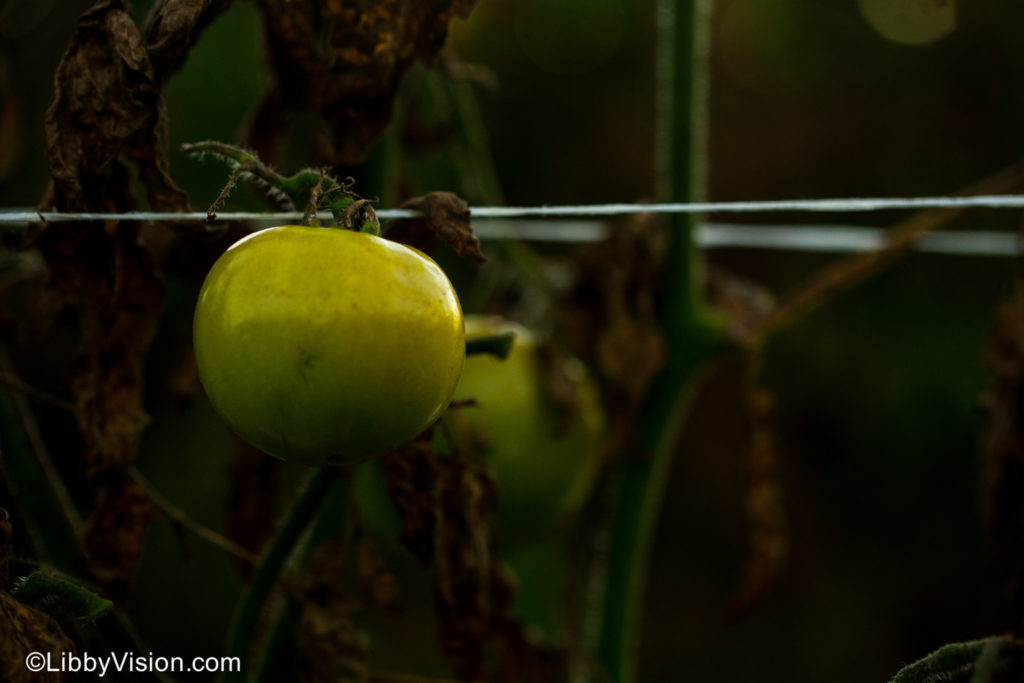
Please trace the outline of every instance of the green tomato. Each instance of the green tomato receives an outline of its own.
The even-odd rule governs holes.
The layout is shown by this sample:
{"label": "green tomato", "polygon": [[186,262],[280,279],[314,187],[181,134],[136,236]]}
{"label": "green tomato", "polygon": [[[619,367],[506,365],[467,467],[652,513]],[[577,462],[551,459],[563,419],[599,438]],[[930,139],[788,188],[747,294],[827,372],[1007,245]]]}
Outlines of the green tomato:
{"label": "green tomato", "polygon": [[194,320],[194,347],[200,379],[213,405],[240,437],[273,456],[309,465],[350,464],[378,456],[412,439],[441,415],[451,400],[465,361],[464,325],[459,301],[443,270],[418,250],[368,234],[339,229],[286,226],[256,232],[231,246],[212,267],[201,289]]}
{"label": "green tomato", "polygon": [[469,316],[466,320],[466,339],[512,331],[516,336],[509,358],[503,360],[484,354],[468,357],[455,399],[475,399],[477,405],[450,411],[446,419],[460,447],[476,451],[494,467],[498,483],[498,526],[503,550],[512,554],[560,531],[575,516],[590,492],[599,464],[605,426],[596,387],[580,361],[562,358],[563,370],[574,387],[574,406],[567,424],[560,424],[558,412],[546,396],[537,341],[529,330],[499,318]]}

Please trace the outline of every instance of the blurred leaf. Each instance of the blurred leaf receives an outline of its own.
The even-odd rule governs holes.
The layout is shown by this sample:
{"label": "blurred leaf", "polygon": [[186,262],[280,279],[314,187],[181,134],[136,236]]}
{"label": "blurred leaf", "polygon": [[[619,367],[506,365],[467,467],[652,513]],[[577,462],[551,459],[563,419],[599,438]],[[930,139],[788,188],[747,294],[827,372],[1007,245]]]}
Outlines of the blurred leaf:
{"label": "blurred leaf", "polygon": [[75,651],[74,645],[53,618],[34,608],[23,604],[4,592],[0,591],[0,679],[8,683],[45,683],[63,681],[69,676],[58,672],[33,672],[26,665],[26,657],[33,652],[49,656],[49,660],[53,666],[58,666],[62,656]]}
{"label": "blurred leaf", "polygon": [[310,0],[261,0],[274,79],[253,121],[247,138],[267,160],[272,158],[289,115],[299,111],[310,111],[318,120],[314,153],[316,163],[350,165],[362,162],[391,119],[392,102],[400,80],[416,59],[431,60],[444,45],[449,19],[467,15],[475,0],[385,0],[378,2],[351,0],[321,3]]}

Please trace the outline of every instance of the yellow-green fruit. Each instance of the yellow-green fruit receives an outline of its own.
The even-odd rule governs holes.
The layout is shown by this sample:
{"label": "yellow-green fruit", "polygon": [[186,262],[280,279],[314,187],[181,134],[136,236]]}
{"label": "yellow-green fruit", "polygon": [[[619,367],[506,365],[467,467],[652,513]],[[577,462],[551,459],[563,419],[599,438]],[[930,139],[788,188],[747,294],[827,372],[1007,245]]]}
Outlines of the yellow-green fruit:
{"label": "yellow-green fruit", "polygon": [[545,367],[535,336],[522,326],[497,318],[470,316],[466,320],[466,339],[508,332],[517,335],[508,359],[503,360],[484,354],[469,356],[454,399],[475,399],[477,405],[450,411],[446,418],[461,449],[474,450],[495,468],[498,484],[498,525],[503,551],[514,552],[565,528],[586,499],[598,468],[604,427],[597,389],[581,363],[574,359],[557,359],[558,371],[573,389],[569,406],[558,406],[551,398],[545,384]]}
{"label": "yellow-green fruit", "polygon": [[462,311],[452,286],[441,269],[420,251],[371,235],[338,229],[286,226],[260,231],[237,242],[217,260],[203,284],[194,318],[194,347],[200,379],[213,405],[239,436],[269,454],[308,465],[349,464],[380,455],[413,438],[441,415],[450,401],[466,360]]}

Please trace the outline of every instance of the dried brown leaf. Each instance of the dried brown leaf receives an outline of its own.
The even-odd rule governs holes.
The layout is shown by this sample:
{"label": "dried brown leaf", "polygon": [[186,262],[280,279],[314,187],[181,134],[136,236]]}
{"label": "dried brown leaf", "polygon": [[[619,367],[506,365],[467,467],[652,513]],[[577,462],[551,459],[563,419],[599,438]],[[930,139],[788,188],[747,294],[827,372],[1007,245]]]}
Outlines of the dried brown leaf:
{"label": "dried brown leaf", "polygon": [[400,539],[403,545],[423,563],[432,563],[434,555],[435,507],[433,494],[437,472],[437,459],[431,442],[432,430],[428,430],[414,440],[381,459],[381,469],[386,481],[388,493],[397,510],[401,523]]}
{"label": "dried brown leaf", "polygon": [[481,263],[486,260],[480,248],[479,240],[473,233],[470,221],[470,212],[467,203],[450,192],[434,192],[408,200],[401,207],[421,212],[422,217],[407,219],[397,219],[389,225],[387,233],[388,238],[416,248],[425,253],[431,253],[440,239],[449,245],[461,256]]}
{"label": "dried brown leaf", "polygon": [[774,407],[774,396],[765,389],[756,388],[750,392],[749,405],[753,426],[745,455],[747,482],[746,509],[749,528],[748,537],[748,555],[745,576],[727,610],[735,616],[748,612],[767,597],[782,582],[788,567],[790,542],[788,521],[785,509],[781,475],[774,435],[770,422]]}
{"label": "dried brown leaf", "polygon": [[65,635],[56,621],[45,613],[19,602],[6,593],[0,590],[0,679],[6,683],[55,683],[69,679],[68,674],[49,671],[34,672],[26,666],[26,657],[33,652],[49,655],[51,664],[58,666],[64,653],[72,653],[76,650],[71,640]]}
{"label": "dried brown leaf", "polygon": [[134,481],[118,478],[104,486],[99,504],[85,522],[85,543],[96,577],[107,583],[127,582],[134,578],[141,556],[144,534],[149,525],[158,515],[157,511],[151,506],[143,488]]}
{"label": "dried brown leaf", "polygon": [[359,607],[358,603],[343,590],[343,580],[350,563],[351,545],[347,540],[332,539],[319,543],[310,554],[306,568],[293,583],[302,611],[296,638],[299,650],[300,680],[311,683],[366,683],[369,679],[369,640],[365,633],[356,628],[353,618]]}
{"label": "dried brown leaf", "polygon": [[156,80],[162,84],[184,64],[186,53],[196,41],[203,30],[232,4],[232,0],[157,0],[146,19],[144,30],[146,48],[153,66]]}
{"label": "dried brown leaf", "polygon": [[368,683],[370,679],[369,652],[369,637],[356,627],[352,619],[352,614],[355,610],[354,605],[344,610],[335,603],[330,607],[305,602],[296,637],[298,645],[300,680],[306,683]]}
{"label": "dried brown leaf", "polygon": [[[157,210],[188,210],[187,197],[170,180],[166,155],[166,124],[161,94],[143,40],[123,0],[100,0],[81,16],[77,30],[59,65],[55,79],[55,99],[46,116],[47,151],[53,183],[44,204],[50,209],[119,212],[135,208],[131,176],[120,158],[132,159],[147,190],[150,206]],[[78,421],[86,443],[87,458],[95,471],[122,466],[133,461],[139,436],[148,419],[141,405],[141,359],[155,330],[163,304],[163,285],[147,252],[138,244],[138,227],[108,223],[59,223],[48,226],[38,240],[52,276],[51,288],[61,306],[76,313],[82,334],[71,383]]]}
{"label": "dried brown leaf", "polygon": [[312,112],[320,121],[315,148],[318,164],[351,165],[362,162],[391,119],[392,102],[401,78],[417,59],[428,61],[434,58],[445,44],[448,22],[454,17],[467,15],[475,0],[334,0],[325,3],[312,0],[260,0],[274,80],[250,126],[248,139],[264,159],[272,159],[285,122],[294,111]]}
{"label": "dried brown leaf", "polygon": [[657,314],[661,290],[658,274],[665,250],[664,230],[653,216],[639,216],[613,229],[607,240],[584,249],[578,260],[579,271],[576,282],[565,307],[563,323],[567,338],[578,356],[596,366],[613,402],[621,405],[620,413],[637,409],[654,379],[666,363],[668,355]]}
{"label": "dried brown leaf", "polygon": [[162,98],[150,59],[127,5],[123,0],[99,0],[81,16],[76,33],[59,64],[55,75],[55,100],[47,112],[45,126],[50,170],[54,180],[52,208],[69,211],[94,210],[122,211],[133,208],[128,180],[118,156],[124,154],[137,164],[140,176],[147,186],[150,204],[154,210],[183,211],[188,209],[188,198],[170,179],[166,154],[166,120]]}

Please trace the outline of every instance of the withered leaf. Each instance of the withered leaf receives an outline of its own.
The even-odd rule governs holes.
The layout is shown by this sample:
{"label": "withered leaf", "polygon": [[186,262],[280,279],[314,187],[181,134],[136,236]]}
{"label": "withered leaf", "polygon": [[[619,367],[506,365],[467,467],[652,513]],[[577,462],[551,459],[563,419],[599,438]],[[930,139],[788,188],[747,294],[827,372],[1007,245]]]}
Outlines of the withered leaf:
{"label": "withered leaf", "polygon": [[55,683],[66,680],[69,676],[65,673],[44,671],[37,673],[30,670],[26,665],[26,657],[33,652],[49,655],[52,666],[59,666],[63,654],[75,652],[74,644],[63,632],[57,622],[47,614],[17,601],[5,592],[0,591],[0,679],[8,683]]}
{"label": "withered leaf", "polygon": [[143,539],[147,527],[157,516],[157,511],[151,507],[144,490],[138,483],[119,477],[104,487],[99,504],[85,522],[85,544],[96,575],[100,580],[109,583],[127,582],[134,578],[141,556]]}
{"label": "withered leaf", "polygon": [[578,356],[596,365],[606,385],[631,407],[636,408],[667,359],[668,354],[657,315],[662,290],[658,273],[666,249],[664,229],[655,216],[641,215],[614,227],[607,240],[584,248],[578,260],[579,272],[565,308],[564,326],[569,340]]}
{"label": "withered leaf", "polygon": [[318,164],[351,165],[362,162],[391,119],[392,102],[401,78],[417,59],[429,61],[437,55],[446,40],[448,22],[454,17],[467,15],[475,0],[334,0],[325,3],[314,0],[261,0],[273,82],[257,112],[247,138],[264,159],[272,159],[285,122],[294,111],[312,112],[321,120],[315,145]]}
{"label": "withered leaf", "polygon": [[302,608],[296,640],[299,650],[300,679],[309,683],[366,683],[369,679],[369,641],[367,636],[354,625],[353,617],[358,610],[358,602],[344,592],[342,579],[349,564],[351,546],[347,540],[333,539],[319,543],[311,552],[306,568],[293,584]]}
{"label": "withered leaf", "polygon": [[232,4],[232,0],[157,0],[146,19],[144,30],[146,48],[152,63],[157,82],[163,83],[180,68],[190,47],[194,44],[203,30]]}
{"label": "withered leaf", "polygon": [[[151,207],[157,210],[188,210],[187,196],[175,186],[167,171],[164,107],[151,62],[124,0],[100,0],[81,16],[76,33],[59,64],[55,79],[55,99],[46,116],[47,151],[53,183],[43,204],[59,210],[120,212],[136,207],[130,174],[119,157],[132,159],[147,190]],[[87,446],[87,458],[95,471],[131,463],[147,417],[141,406],[141,358],[151,339],[162,309],[163,287],[152,260],[138,241],[138,226],[100,223],[50,224],[37,240],[52,275],[51,289],[60,305],[77,313],[81,336],[71,384],[78,421]]]}
{"label": "withered leaf", "polygon": [[435,506],[433,494],[437,471],[437,459],[431,442],[432,430],[428,430],[414,440],[381,458],[381,469],[386,481],[388,493],[397,510],[401,523],[400,539],[402,544],[423,563],[432,563],[434,555]]}
{"label": "withered leaf", "polygon": [[439,240],[446,242],[461,256],[479,262],[486,260],[480,248],[479,240],[473,233],[470,221],[470,212],[467,203],[450,192],[433,192],[409,200],[402,204],[402,208],[414,210],[421,213],[422,217],[407,219],[396,219],[389,224],[387,232],[388,238],[416,248],[425,253],[430,253],[436,246]]}
{"label": "withered leaf", "polygon": [[476,680],[485,678],[486,646],[496,621],[491,602],[492,576],[496,568],[493,516],[497,501],[497,490],[493,472],[482,464],[449,457],[438,459],[436,487],[436,526],[434,538],[435,592],[435,616],[440,644],[456,675],[463,679]]}
{"label": "withered leaf", "polygon": [[748,525],[748,556],[745,576],[728,607],[728,611],[735,616],[748,612],[769,595],[782,581],[788,567],[790,542],[788,520],[784,506],[783,491],[775,437],[770,421],[775,399],[767,389],[755,388],[750,393],[748,400],[753,426],[745,455],[747,483],[746,506]]}
{"label": "withered leaf", "polygon": [[368,683],[370,679],[369,652],[369,640],[367,635],[356,627],[350,614],[355,609],[343,610],[335,603],[329,608],[313,603],[305,603],[297,634],[299,653],[300,680],[304,683]]}
{"label": "withered leaf", "polygon": [[138,165],[140,176],[146,185],[150,204],[154,210],[183,211],[188,209],[188,198],[170,179],[166,154],[166,123],[162,97],[149,56],[124,0],[99,0],[81,16],[77,31],[58,66],[55,77],[55,100],[47,112],[45,125],[49,166],[54,182],[52,208],[68,211],[97,210],[121,211],[133,208],[127,178],[118,156],[123,153]]}

